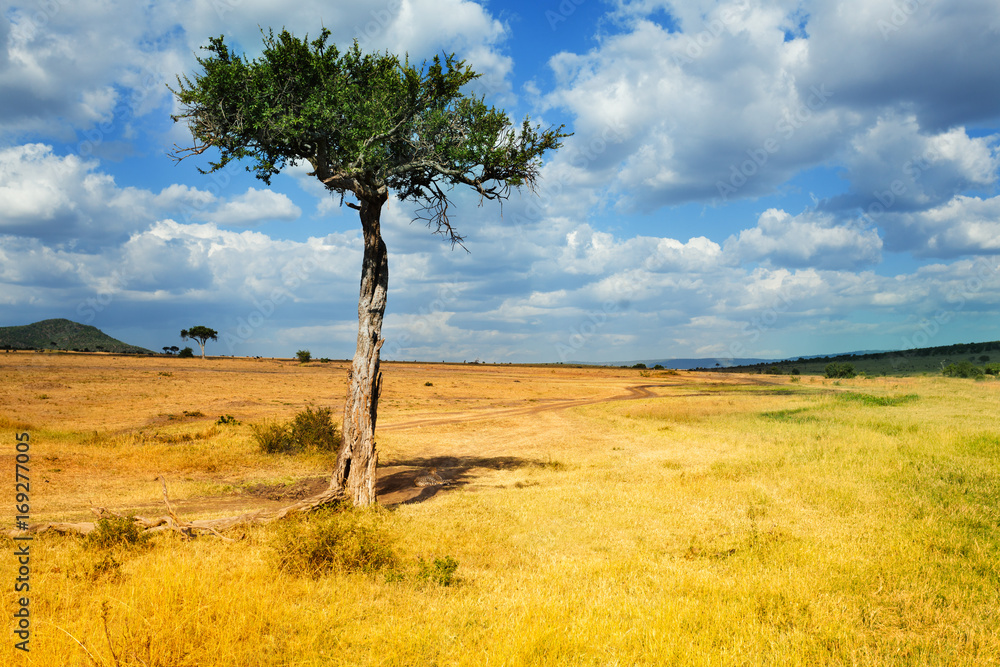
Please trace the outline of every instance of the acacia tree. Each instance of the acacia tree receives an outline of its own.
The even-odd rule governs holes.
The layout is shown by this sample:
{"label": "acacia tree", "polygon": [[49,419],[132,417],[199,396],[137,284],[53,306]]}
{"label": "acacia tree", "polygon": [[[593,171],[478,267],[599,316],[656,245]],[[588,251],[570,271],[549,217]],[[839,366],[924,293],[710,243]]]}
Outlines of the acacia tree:
{"label": "acacia tree", "polygon": [[217,340],[217,331],[205,326],[200,325],[187,329],[181,330],[180,335],[183,340],[192,339],[196,341],[200,345],[202,358],[205,359],[205,345],[208,340]]}
{"label": "acacia tree", "polygon": [[343,439],[329,489],[349,496],[357,506],[374,503],[377,456],[374,437],[381,380],[379,368],[382,324],[388,283],[388,254],[380,232],[380,213],[391,192],[418,205],[418,217],[455,246],[464,240],[450,223],[448,191],[458,185],[470,186],[484,200],[506,200],[513,187],[534,190],[544,152],[560,147],[564,127],[542,129],[526,120],[517,128],[503,111],[486,105],[483,98],[462,93],[462,87],[480,76],[453,55],[416,67],[390,53],[363,54],[357,43],[342,53],[329,39],[331,33],[324,29],[317,40],[299,39],[287,31],[263,34],[263,55],[253,60],[232,53],[221,36],[210,40],[207,57],[197,59],[203,70],[192,78],[179,76],[175,93],[182,110],[173,120],[187,122],[195,142],[191,147],[174,147],[176,161],[216,148],[221,156],[205,173],[221,169],[234,160],[250,160],[247,168],[266,184],[285,167],[307,162],[316,178],[333,194],[359,212],[364,243],[358,312],[359,328],[344,409]]}

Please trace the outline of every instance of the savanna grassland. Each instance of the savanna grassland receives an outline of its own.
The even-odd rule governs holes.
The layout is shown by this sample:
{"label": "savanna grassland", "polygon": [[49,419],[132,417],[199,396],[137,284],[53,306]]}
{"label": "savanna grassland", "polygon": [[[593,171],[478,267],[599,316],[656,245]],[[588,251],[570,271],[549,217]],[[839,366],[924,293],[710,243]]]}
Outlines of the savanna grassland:
{"label": "savanna grassland", "polygon": [[[44,533],[31,542],[31,652],[16,651],[13,621],[8,620],[0,662],[13,665],[804,665],[983,665],[1000,659],[1000,382],[931,377],[855,379],[643,372],[623,369],[385,364],[378,436],[384,509],[245,527],[189,540],[170,530],[129,545]],[[333,465],[330,453],[262,454],[252,438],[253,424],[290,418],[307,406],[341,406],[347,365],[284,361],[0,353],[0,522],[14,525],[15,435],[30,433],[31,521],[92,521],[90,506],[150,516],[163,514],[161,475],[176,511],[188,520],[279,506],[320,483]],[[368,559],[315,571],[287,566],[297,543],[319,523],[344,520],[352,527],[344,534],[367,545]],[[7,619],[16,607],[14,541],[0,537],[0,586]],[[415,488],[412,480],[432,466],[450,484]]]}

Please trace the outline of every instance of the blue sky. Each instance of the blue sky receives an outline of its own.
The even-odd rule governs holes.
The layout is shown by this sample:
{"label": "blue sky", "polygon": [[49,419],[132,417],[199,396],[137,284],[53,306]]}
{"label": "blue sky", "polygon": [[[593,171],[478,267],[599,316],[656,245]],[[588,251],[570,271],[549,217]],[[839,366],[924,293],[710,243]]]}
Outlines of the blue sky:
{"label": "blue sky", "polygon": [[210,354],[286,356],[307,348],[317,357],[346,358],[353,355],[361,248],[357,214],[334,199],[302,168],[288,170],[267,186],[238,167],[206,177],[204,156],[175,164],[166,155],[174,144],[189,145],[187,130],[169,119],[176,106],[165,84],[196,69],[195,51],[219,33],[253,57],[260,45],[259,26],[316,34],[325,25],[338,43],[407,54],[416,61],[453,51],[483,74],[476,88],[517,122],[527,114],[544,126],[562,124],[575,134],[544,164],[539,192],[516,195],[501,208],[457,190],[454,220],[470,252],[453,249],[413,219],[412,207],[391,199],[382,217],[390,256],[390,287],[382,358],[411,360],[588,361],[692,357],[784,357],[863,349],[898,349],[1000,338],[1000,152],[1000,6],[993,0],[690,1],[622,0],[297,2],[294,6],[256,0],[117,1],[4,2],[0,36],[0,327],[65,316],[149,349],[182,344],[178,331],[201,323],[221,332]]}

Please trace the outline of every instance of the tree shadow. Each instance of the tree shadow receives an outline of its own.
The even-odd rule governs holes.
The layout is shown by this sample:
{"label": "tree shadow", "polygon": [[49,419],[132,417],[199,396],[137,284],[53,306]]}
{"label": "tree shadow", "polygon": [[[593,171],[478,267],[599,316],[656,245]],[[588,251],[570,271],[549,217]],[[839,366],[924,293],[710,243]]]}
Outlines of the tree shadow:
{"label": "tree shadow", "polygon": [[[476,476],[475,469],[493,470],[511,470],[523,468],[548,469],[561,469],[566,466],[558,461],[507,456],[485,457],[440,456],[436,457],[419,457],[391,460],[379,465],[380,472],[376,484],[376,493],[380,503],[387,506],[423,502],[448,489],[470,485]],[[417,479],[427,474],[434,467],[445,484],[421,487],[416,485]]]}

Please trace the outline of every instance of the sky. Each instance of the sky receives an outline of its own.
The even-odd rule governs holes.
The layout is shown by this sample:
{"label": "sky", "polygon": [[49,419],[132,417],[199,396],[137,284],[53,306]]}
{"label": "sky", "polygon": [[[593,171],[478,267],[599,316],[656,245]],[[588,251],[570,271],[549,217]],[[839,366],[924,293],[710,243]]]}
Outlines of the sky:
{"label": "sky", "polygon": [[121,340],[155,350],[184,343],[179,330],[202,324],[220,332],[208,354],[350,358],[354,352],[362,248],[359,219],[301,166],[287,169],[267,186],[239,165],[205,176],[210,154],[175,163],[167,153],[192,141],[167,84],[198,71],[198,49],[219,34],[251,59],[261,52],[261,30],[286,28],[301,37],[329,29],[336,44],[408,55],[415,62],[453,52],[482,74],[470,90],[511,117],[574,133],[545,160],[537,193],[517,192],[501,206],[456,189],[451,218],[469,251],[453,247],[416,220],[413,205],[391,198],[382,215],[390,276],[382,358],[392,360],[518,362],[620,361],[679,358],[782,358],[862,350],[892,350],[1000,339],[1000,4],[993,0],[690,0],[410,0],[269,2],[261,0],[1,0],[0,30],[0,327],[60,317],[92,325]]}

